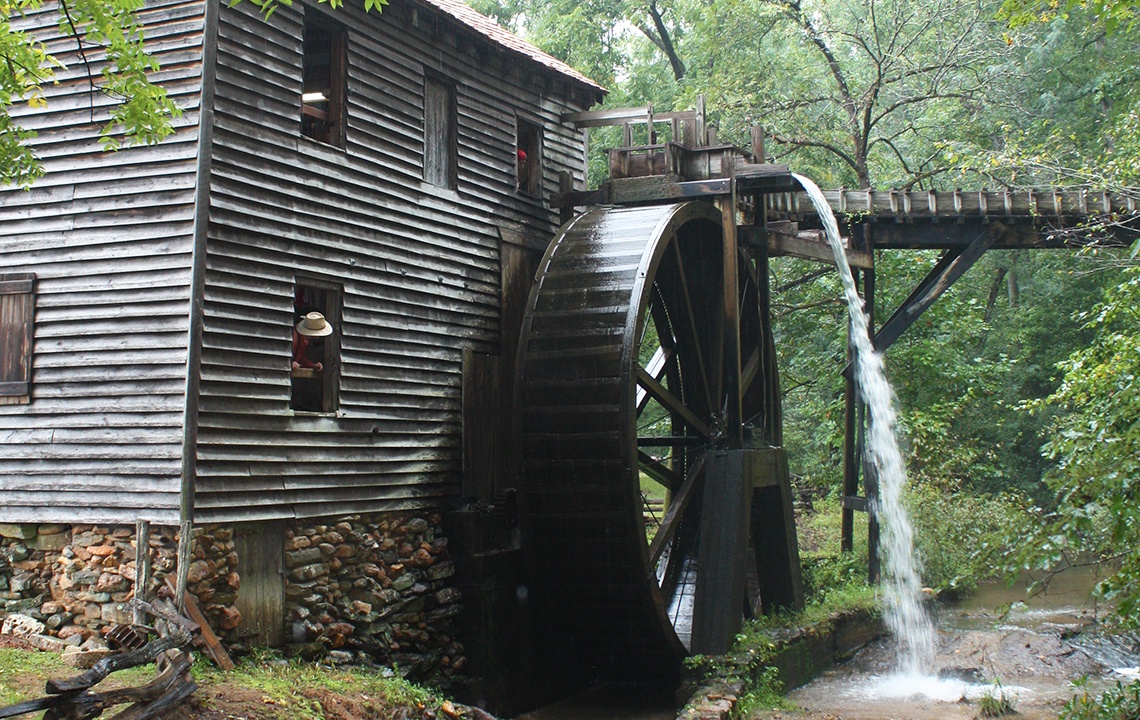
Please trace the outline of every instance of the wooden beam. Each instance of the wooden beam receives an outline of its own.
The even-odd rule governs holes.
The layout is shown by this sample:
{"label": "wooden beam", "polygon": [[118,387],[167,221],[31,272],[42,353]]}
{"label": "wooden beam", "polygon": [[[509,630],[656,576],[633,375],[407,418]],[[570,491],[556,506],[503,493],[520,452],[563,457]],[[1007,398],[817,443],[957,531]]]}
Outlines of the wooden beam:
{"label": "wooden beam", "polygon": [[[769,254],[776,256],[791,256],[830,264],[834,265],[834,256],[828,243],[811,239],[807,236],[795,236],[779,233],[769,233],[767,243]],[[853,249],[849,247],[845,251],[849,265],[854,268],[866,269],[874,266],[873,254]]]}
{"label": "wooden beam", "polygon": [[1001,224],[995,223],[977,236],[973,242],[958,254],[948,251],[922,282],[874,336],[874,348],[881,353],[890,347],[919,317],[927,309],[991,247],[1001,232]]}
{"label": "wooden beam", "polygon": [[638,367],[636,373],[638,385],[643,388],[667,410],[680,416],[695,430],[707,439],[711,439],[711,431],[707,424],[698,417],[678,398],[647,372],[644,368]]}
{"label": "wooden beam", "polygon": [[703,454],[691,466],[680,489],[672,500],[655,536],[649,547],[650,566],[655,567],[660,558],[665,547],[672,538],[686,509],[694,496],[697,487],[705,469],[707,454]]}
{"label": "wooden beam", "polygon": [[[220,669],[228,671],[234,669],[234,664],[221,642],[214,632],[198,606],[195,597],[188,592],[184,592],[181,605],[184,613],[199,626],[199,631],[206,646],[207,653]],[[167,576],[166,581],[167,587],[173,592],[177,592]]]}
{"label": "wooden beam", "polygon": [[[870,511],[868,499],[864,497],[845,495],[841,497],[841,507],[850,511],[866,513]],[[851,548],[843,548],[848,551]]]}
{"label": "wooden beam", "polygon": [[696,111],[660,112],[655,112],[649,107],[632,107],[568,113],[562,114],[560,119],[563,124],[570,124],[579,129],[594,127],[610,126],[628,123],[666,122],[695,120],[697,116]]}
{"label": "wooden beam", "polygon": [[[136,521],[136,544],[135,553],[136,571],[134,596],[140,600],[147,600],[152,574],[152,567],[150,549],[150,522],[142,519]],[[144,624],[145,617],[141,607],[136,606],[134,613],[134,624]]]}
{"label": "wooden beam", "polygon": [[659,460],[639,450],[638,455],[640,470],[667,489],[670,493],[675,493],[682,484],[682,480],[678,474],[663,464],[664,460]]}

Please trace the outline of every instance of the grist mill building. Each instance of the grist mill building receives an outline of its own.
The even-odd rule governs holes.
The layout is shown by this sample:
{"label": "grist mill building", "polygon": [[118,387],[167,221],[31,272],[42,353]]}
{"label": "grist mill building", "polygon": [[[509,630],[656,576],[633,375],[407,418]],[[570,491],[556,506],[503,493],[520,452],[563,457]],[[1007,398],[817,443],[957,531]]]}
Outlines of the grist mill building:
{"label": "grist mill building", "polygon": [[[468,675],[479,646],[453,632],[455,615],[477,610],[477,597],[463,598],[443,515],[472,501],[495,506],[498,398],[509,395],[522,306],[536,265],[561,219],[548,200],[555,191],[585,188],[585,133],[560,118],[601,101],[603,88],[454,0],[394,0],[380,13],[299,1],[264,20],[250,2],[231,8],[216,0],[156,1],[142,11],[149,46],[163,67],[155,76],[183,109],[175,134],[157,146],[101,153],[97,132],[108,117],[108,101],[91,88],[85,66],[62,39],[51,45],[67,63],[43,110],[21,110],[17,121],[39,133],[34,145],[48,172],[30,191],[0,189],[0,585],[0,611],[31,613],[70,643],[86,642],[120,617],[145,564],[155,586],[164,575],[194,593],[217,632],[232,643],[321,644],[342,660],[370,657],[416,667],[421,674]],[[46,8],[20,21],[33,28],[54,28],[54,12]],[[316,335],[294,331],[313,312]],[[135,556],[140,535],[152,551]]]}

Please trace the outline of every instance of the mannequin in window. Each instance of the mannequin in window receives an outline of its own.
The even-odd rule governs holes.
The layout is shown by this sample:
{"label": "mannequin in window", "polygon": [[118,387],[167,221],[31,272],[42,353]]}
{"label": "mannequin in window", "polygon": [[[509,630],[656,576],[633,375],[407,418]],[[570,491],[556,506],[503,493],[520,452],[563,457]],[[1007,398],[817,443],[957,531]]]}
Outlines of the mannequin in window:
{"label": "mannequin in window", "polygon": [[[323,371],[323,364],[319,361],[312,359],[312,353],[319,349],[312,346],[320,339],[332,334],[333,328],[320,312],[308,312],[295,326],[293,335],[292,358],[292,367],[295,371],[304,368],[309,368],[319,371]],[[320,354],[323,354],[323,348],[320,348]]]}

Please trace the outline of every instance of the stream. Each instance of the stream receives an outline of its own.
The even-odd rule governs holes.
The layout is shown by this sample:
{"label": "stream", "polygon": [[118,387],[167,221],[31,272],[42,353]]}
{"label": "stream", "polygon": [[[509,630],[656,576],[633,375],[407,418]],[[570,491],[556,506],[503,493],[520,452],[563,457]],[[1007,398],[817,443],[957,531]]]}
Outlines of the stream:
{"label": "stream", "polygon": [[1097,610],[1088,595],[1097,579],[1091,571],[1078,569],[1059,574],[1045,594],[1027,599],[1023,582],[1010,587],[998,582],[983,583],[971,597],[942,606],[936,613],[936,678],[902,680],[892,674],[894,659],[893,641],[887,637],[869,645],[848,662],[829,671],[787,696],[798,710],[760,713],[753,718],[802,718],[806,720],[864,720],[888,718],[967,720],[980,716],[976,702],[984,693],[997,694],[998,684],[1022,720],[1054,718],[1076,691],[1071,683],[1087,676],[1090,691],[1098,692],[1118,681],[1136,680],[1140,663],[1140,647],[1134,638],[1104,638],[1092,630]]}

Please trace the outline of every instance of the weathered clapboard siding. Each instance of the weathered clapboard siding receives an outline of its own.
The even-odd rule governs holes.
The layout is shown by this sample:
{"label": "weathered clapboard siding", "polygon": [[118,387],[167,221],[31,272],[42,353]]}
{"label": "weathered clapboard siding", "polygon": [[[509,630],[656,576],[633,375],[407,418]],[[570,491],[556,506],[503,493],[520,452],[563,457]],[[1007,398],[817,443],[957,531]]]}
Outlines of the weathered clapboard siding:
{"label": "weathered clapboard siding", "polygon": [[[0,272],[34,272],[37,278],[32,395],[30,405],[0,406],[0,520],[7,522],[133,522],[137,517],[170,524],[178,521],[189,321],[190,284],[204,4],[155,1],[141,13],[151,47],[164,67],[155,76],[184,110],[175,135],[159,146],[102,154],[97,134],[109,117],[110,101],[90,88],[86,66],[75,54],[73,39],[54,39],[48,44],[68,65],[56,72],[60,84],[45,86],[46,110],[19,108],[12,112],[18,122],[40,134],[32,143],[49,173],[28,192],[0,188]],[[54,7],[17,20],[20,27],[48,38],[55,30]],[[101,69],[101,54],[88,52],[94,73]]]}
{"label": "weathered clapboard siding", "polygon": [[[286,518],[431,506],[457,494],[461,468],[460,395],[463,347],[496,352],[500,338],[500,226],[539,242],[553,235],[557,217],[543,200],[521,196],[515,189],[515,115],[544,128],[544,195],[556,190],[560,169],[583,181],[582,136],[572,128],[558,126],[561,113],[577,108],[557,75],[502,50],[421,2],[395,0],[380,15],[346,7],[330,15],[308,3],[280,8],[267,23],[248,5],[227,9],[220,15],[215,93],[194,511],[196,521]],[[334,416],[290,411],[290,357],[294,282],[298,274],[343,285],[339,410]],[[348,30],[347,137],[345,150],[317,143],[299,134],[303,13],[317,13]],[[424,75],[454,86],[458,148],[454,191],[424,182]]]}

